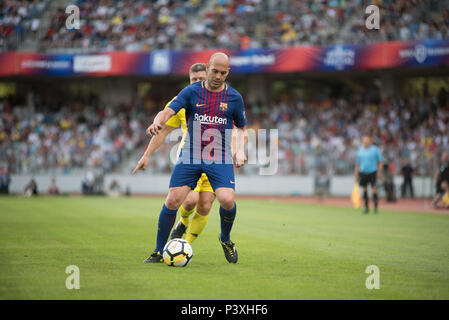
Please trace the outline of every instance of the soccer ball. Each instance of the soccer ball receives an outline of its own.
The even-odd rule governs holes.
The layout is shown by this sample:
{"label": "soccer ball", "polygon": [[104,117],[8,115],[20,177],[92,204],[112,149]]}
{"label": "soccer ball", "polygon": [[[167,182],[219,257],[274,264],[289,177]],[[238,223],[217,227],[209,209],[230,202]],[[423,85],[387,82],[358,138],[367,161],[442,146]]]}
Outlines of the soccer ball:
{"label": "soccer ball", "polygon": [[186,240],[179,238],[175,239],[171,239],[165,246],[163,250],[163,259],[165,263],[169,266],[180,267],[185,267],[189,263],[193,256],[193,250],[190,244]]}

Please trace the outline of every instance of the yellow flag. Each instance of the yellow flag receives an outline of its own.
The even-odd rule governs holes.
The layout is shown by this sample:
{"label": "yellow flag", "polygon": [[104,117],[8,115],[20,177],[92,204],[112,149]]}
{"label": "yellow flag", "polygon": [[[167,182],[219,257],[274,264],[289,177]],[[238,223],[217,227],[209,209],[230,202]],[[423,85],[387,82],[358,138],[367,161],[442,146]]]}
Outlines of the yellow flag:
{"label": "yellow flag", "polygon": [[361,202],[361,198],[360,194],[359,185],[356,183],[354,186],[351,196],[351,200],[353,204],[354,208],[360,208]]}

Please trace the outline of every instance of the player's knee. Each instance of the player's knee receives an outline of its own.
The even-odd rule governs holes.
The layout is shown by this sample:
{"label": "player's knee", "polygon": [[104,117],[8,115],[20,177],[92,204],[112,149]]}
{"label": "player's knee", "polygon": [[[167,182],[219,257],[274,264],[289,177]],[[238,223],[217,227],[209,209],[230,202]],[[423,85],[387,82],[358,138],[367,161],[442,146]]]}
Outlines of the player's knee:
{"label": "player's knee", "polygon": [[182,205],[186,211],[191,211],[195,208],[195,204],[194,202],[184,201],[186,202],[182,203]]}
{"label": "player's knee", "polygon": [[178,197],[173,196],[169,195],[166,200],[165,205],[168,209],[173,210],[177,210],[180,206],[182,202],[181,201]]}
{"label": "player's knee", "polygon": [[190,211],[194,209],[196,205],[197,201],[195,200],[197,199],[187,198],[182,204],[185,210]]}
{"label": "player's knee", "polygon": [[200,215],[204,216],[208,215],[210,211],[212,206],[212,202],[206,201],[201,201],[198,203],[197,210]]}
{"label": "player's knee", "polygon": [[226,210],[231,210],[234,206],[234,195],[232,194],[228,194],[230,195],[225,195],[220,198],[219,201],[221,206]]}
{"label": "player's knee", "polygon": [[190,191],[183,203],[182,204],[185,210],[190,211],[194,209],[198,202],[199,196],[198,192],[194,191]]}

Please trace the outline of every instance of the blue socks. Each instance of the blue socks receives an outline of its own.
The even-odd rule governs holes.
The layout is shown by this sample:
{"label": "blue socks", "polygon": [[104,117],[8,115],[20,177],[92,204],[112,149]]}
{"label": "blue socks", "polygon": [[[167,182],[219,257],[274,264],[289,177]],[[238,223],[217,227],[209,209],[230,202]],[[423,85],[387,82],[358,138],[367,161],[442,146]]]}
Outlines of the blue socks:
{"label": "blue socks", "polygon": [[[171,210],[167,208],[164,203],[161,211],[159,216],[157,237],[156,242],[156,248],[154,252],[159,252],[162,254],[164,246],[167,242],[171,230],[175,222],[177,210]],[[222,242],[226,242],[230,241],[230,234],[236,214],[236,204],[234,201],[234,207],[230,210],[226,210],[220,206],[219,210],[221,227],[220,239]]]}
{"label": "blue socks", "polygon": [[220,216],[221,230],[220,239],[222,242],[226,242],[230,241],[230,234],[236,214],[236,204],[234,201],[234,207],[230,210],[226,210],[220,206],[219,212]]}
{"label": "blue socks", "polygon": [[158,227],[156,246],[155,252],[160,252],[161,255],[164,247],[167,242],[171,230],[175,222],[177,210],[171,210],[167,208],[164,203],[161,211],[159,216]]}

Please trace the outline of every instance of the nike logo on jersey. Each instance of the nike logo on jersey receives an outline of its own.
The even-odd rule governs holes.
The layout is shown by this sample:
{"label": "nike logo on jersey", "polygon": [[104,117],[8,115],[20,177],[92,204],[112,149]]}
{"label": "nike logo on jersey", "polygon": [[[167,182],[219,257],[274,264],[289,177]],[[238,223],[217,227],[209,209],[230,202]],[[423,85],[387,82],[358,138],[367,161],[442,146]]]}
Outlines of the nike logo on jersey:
{"label": "nike logo on jersey", "polygon": [[196,108],[197,107],[205,106],[205,104],[196,104]]}

